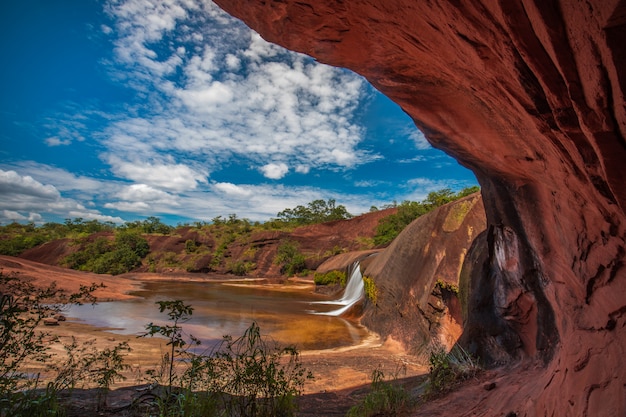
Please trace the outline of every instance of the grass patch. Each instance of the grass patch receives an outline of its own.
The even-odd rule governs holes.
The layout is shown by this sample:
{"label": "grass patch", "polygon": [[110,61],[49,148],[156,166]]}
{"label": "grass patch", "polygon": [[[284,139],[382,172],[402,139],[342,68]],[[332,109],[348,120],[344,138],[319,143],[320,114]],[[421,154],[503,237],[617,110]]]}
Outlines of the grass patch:
{"label": "grass patch", "polygon": [[480,368],[476,359],[475,359],[459,345],[455,345],[449,353],[442,348],[431,352],[429,359],[429,380],[425,395],[426,399],[432,398],[450,391],[459,383],[473,377],[479,372]]}
{"label": "grass patch", "polygon": [[362,402],[352,407],[347,413],[347,417],[396,416],[401,415],[413,408],[413,402],[408,392],[400,385],[390,381],[386,381],[382,370],[377,369],[372,372],[371,390],[363,400]]}

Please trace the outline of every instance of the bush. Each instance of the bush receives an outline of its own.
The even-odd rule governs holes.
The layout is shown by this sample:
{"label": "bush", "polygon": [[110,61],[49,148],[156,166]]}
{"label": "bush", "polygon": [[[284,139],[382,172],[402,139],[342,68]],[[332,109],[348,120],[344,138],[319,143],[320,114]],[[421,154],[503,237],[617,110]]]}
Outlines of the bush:
{"label": "bush", "polygon": [[325,273],[314,273],[314,281],[316,285],[332,285],[339,284],[344,287],[346,286],[347,280],[345,272],[337,270],[333,270]]}
{"label": "bush", "polygon": [[477,374],[480,368],[475,360],[459,345],[455,345],[452,350],[448,353],[442,348],[434,350],[430,355],[429,360],[429,381],[426,394],[432,396],[447,392],[451,389],[459,382],[470,378]]}
{"label": "bush", "polygon": [[352,407],[347,414],[348,417],[394,416],[396,416],[408,411],[412,406],[412,402],[409,394],[403,387],[384,380],[384,373],[379,369],[375,369],[372,374],[371,392],[367,395],[361,403]]}
{"label": "bush", "polygon": [[[180,324],[190,318],[193,309],[179,300],[157,302],[161,312],[167,312],[171,325],[159,326],[149,323],[146,336],[160,335],[166,338],[172,350],[163,356],[162,370],[151,370],[148,376],[158,378],[164,375],[167,385],[164,396],[155,396],[154,405],[162,416],[191,416],[222,415],[247,417],[294,416],[296,408],[295,398],[300,394],[306,379],[313,377],[300,363],[298,352],[294,346],[281,347],[267,341],[261,334],[259,326],[254,321],[241,337],[234,339],[230,336],[224,336],[222,343],[204,355],[195,354],[184,346],[197,346],[201,343],[192,336],[186,336]],[[183,374],[176,374],[175,363],[188,364]],[[181,384],[176,389],[173,384]]]}
{"label": "bush", "polygon": [[438,207],[466,196],[478,191],[480,187],[468,187],[455,194],[449,188],[443,189],[429,193],[426,199],[421,202],[405,201],[397,207],[397,212],[380,220],[374,238],[375,245],[387,245],[407,226],[415,219],[433,210]]}
{"label": "bush", "polygon": [[77,303],[81,300],[96,301],[90,293],[103,285],[81,286],[79,293],[67,295],[53,284],[46,288],[37,288],[30,282],[19,278],[15,275],[5,275],[0,272],[0,416],[5,417],[61,416],[65,413],[58,401],[58,392],[63,389],[71,389],[88,374],[98,375],[101,379],[96,380],[101,387],[108,389],[110,383],[119,377],[120,363],[104,360],[107,356],[114,361],[115,352],[111,357],[110,352],[101,354],[96,351],[89,352],[85,349],[78,349],[75,343],[64,346],[67,358],[64,364],[57,367],[47,364],[46,371],[56,371],[56,375],[46,386],[45,391],[39,390],[41,384],[39,373],[33,377],[26,374],[26,361],[46,363],[51,359],[49,334],[40,330],[43,319],[57,313],[68,304]]}
{"label": "bush", "polygon": [[149,245],[145,238],[144,238],[136,232],[126,230],[122,230],[117,233],[113,242],[105,237],[98,237],[94,242],[86,244],[83,249],[68,256],[64,259],[63,263],[70,268],[93,272],[101,274],[111,274],[116,275],[128,272],[141,264],[141,260],[149,253]]}
{"label": "bush", "polygon": [[232,265],[231,269],[233,274],[239,276],[244,276],[248,274],[248,273],[256,268],[256,264],[254,262],[238,261]]}
{"label": "bush", "polygon": [[299,246],[296,241],[286,240],[279,245],[276,256],[274,259],[275,264],[281,265],[281,273],[290,276],[294,275],[304,270],[306,266],[305,262],[306,260],[305,256],[299,252]]}
{"label": "bush", "polygon": [[378,289],[374,281],[371,277],[365,276],[363,278],[364,287],[364,291],[367,299],[368,299],[375,305],[377,304],[378,294]]}
{"label": "bush", "polygon": [[277,214],[278,220],[286,224],[301,225],[316,224],[330,221],[348,219],[353,217],[342,204],[337,206],[334,198],[327,201],[319,199],[311,202],[306,206],[299,205],[292,209],[285,209]]}

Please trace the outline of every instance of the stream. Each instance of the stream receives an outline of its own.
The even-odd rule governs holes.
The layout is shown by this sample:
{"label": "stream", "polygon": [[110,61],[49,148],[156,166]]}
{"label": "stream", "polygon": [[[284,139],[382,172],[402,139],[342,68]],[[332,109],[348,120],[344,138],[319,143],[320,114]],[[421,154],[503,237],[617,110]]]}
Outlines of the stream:
{"label": "stream", "polygon": [[[194,308],[192,317],[182,325],[184,332],[201,340],[202,346],[210,348],[220,342],[224,335],[241,336],[254,320],[259,325],[262,335],[270,337],[282,345],[294,345],[300,350],[315,350],[339,348],[358,344],[368,337],[367,329],[357,324],[338,316],[358,300],[353,288],[359,287],[349,283],[341,299],[336,301],[312,292],[310,288],[291,288],[287,286],[270,287],[245,283],[184,282],[174,281],[149,281],[143,283],[143,289],[132,294],[141,298],[127,301],[102,302],[96,305],[73,306],[67,313],[68,317],[121,334],[143,334],[148,323],[162,325],[167,323],[166,313],[159,313],[157,301],[180,300]],[[362,281],[359,273],[358,281]]]}

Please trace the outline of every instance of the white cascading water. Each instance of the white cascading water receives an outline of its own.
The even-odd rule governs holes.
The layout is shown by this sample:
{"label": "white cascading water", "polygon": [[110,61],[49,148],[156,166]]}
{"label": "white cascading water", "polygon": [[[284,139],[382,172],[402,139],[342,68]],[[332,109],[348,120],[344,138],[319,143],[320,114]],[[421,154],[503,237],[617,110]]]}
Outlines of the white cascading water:
{"label": "white cascading water", "polygon": [[338,316],[346,312],[359,301],[363,298],[365,293],[363,280],[360,268],[360,264],[357,260],[352,266],[350,275],[342,297],[340,300],[320,302],[326,304],[330,304],[341,305],[341,308],[327,312],[321,312],[316,314],[335,316]]}

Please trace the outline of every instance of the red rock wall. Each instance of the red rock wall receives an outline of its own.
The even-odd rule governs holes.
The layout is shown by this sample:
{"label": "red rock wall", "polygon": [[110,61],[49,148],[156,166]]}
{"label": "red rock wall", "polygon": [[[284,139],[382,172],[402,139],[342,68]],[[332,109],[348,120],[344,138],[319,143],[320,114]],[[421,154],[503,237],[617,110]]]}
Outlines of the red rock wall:
{"label": "red rock wall", "polygon": [[457,342],[462,330],[458,298],[454,290],[445,290],[441,287],[458,290],[460,276],[468,250],[476,238],[485,231],[486,223],[484,210],[480,194],[473,194],[460,200],[444,205],[416,219],[401,232],[388,247],[362,264],[363,274],[373,279],[377,289],[377,304],[367,303],[361,322],[385,338],[390,337],[401,344],[409,351],[427,361],[430,352],[441,347],[449,349]]}
{"label": "red rock wall", "polygon": [[486,331],[477,343],[495,343],[513,360],[538,361],[547,370],[525,393],[533,398],[522,403],[519,415],[623,415],[626,408],[626,367],[620,365],[626,351],[626,278],[625,257],[626,235],[626,168],[626,109],[624,105],[626,77],[626,1],[622,0],[350,0],[285,0],[281,1],[215,0],[228,12],[243,19],[268,40],[313,56],[323,62],[352,69],[361,74],[410,114],[434,146],[443,149],[475,172],[482,187],[488,222],[489,255],[482,278],[493,292],[488,308],[515,340],[508,344]]}

